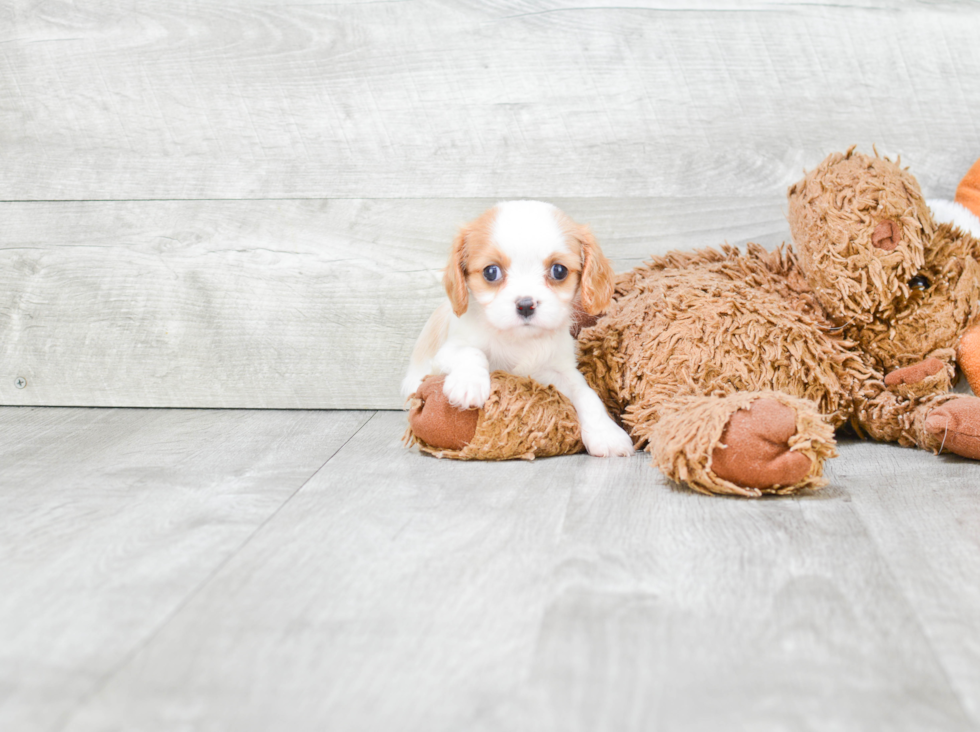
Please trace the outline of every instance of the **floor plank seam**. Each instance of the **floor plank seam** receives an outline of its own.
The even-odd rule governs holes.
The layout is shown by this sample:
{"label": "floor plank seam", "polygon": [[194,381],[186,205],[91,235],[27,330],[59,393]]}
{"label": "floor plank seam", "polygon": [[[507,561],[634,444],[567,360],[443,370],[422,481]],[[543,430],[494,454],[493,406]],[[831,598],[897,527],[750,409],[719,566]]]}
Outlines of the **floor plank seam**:
{"label": "floor plank seam", "polygon": [[305,480],[231,552],[169,612],[143,640],[137,642],[129,652],[125,654],[115,666],[105,673],[102,677],[52,729],[61,731],[66,730],[80,710],[105,689],[118,674],[131,663],[133,659],[155,639],[183,609],[211,583],[223,570],[282,510],[325,467],[377,416],[378,411],[374,410],[351,434],[343,443],[328,456],[324,462]]}

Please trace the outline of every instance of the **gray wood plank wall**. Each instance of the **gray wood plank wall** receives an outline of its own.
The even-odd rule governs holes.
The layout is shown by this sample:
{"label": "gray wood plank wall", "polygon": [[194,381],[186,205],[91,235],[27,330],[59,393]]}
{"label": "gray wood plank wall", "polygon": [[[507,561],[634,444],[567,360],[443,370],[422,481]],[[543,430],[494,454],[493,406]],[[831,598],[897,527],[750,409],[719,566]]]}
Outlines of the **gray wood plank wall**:
{"label": "gray wood plank wall", "polygon": [[620,271],[662,250],[753,240],[772,246],[789,235],[783,217],[784,189],[828,153],[852,144],[904,157],[930,196],[947,196],[980,151],[980,5],[976,2],[655,2],[573,4],[554,0],[428,1],[305,4],[270,2],[115,2],[39,3],[15,1],[0,8],[0,404],[136,406],[393,408],[400,406],[396,388],[413,338],[441,296],[437,275],[455,227],[499,198],[528,197],[550,199],[593,227]]}

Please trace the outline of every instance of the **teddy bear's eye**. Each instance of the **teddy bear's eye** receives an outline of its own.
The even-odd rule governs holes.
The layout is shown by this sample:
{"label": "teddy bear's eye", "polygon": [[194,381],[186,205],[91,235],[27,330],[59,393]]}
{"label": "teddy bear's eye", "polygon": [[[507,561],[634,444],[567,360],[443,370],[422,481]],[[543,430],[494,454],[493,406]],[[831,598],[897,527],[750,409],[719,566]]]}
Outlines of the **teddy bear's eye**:
{"label": "teddy bear's eye", "polygon": [[924,276],[920,275],[917,275],[910,280],[908,284],[909,288],[913,290],[922,291],[927,290],[931,285],[930,280]]}
{"label": "teddy bear's eye", "polygon": [[502,275],[500,268],[496,265],[488,265],[483,270],[483,276],[487,282],[494,282],[499,280]]}

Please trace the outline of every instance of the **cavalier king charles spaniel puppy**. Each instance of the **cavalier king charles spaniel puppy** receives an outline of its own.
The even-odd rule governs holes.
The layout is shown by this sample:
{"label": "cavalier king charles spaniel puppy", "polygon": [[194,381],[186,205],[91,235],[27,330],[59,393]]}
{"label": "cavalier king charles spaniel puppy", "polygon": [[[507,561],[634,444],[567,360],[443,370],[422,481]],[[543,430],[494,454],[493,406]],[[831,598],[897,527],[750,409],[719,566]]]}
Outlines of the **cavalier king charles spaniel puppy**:
{"label": "cavalier king charles spaniel puppy", "polygon": [[610,418],[602,402],[577,369],[576,342],[570,331],[576,302],[587,314],[598,315],[608,306],[613,292],[613,271],[588,227],[576,223],[553,205],[536,201],[511,201],[498,204],[461,229],[452,246],[443,281],[449,299],[429,319],[417,341],[401,391],[404,398],[415,392],[427,374],[445,374],[444,391],[451,404],[463,409],[482,407],[490,393],[490,372],[499,369],[553,386],[569,398],[578,413],[584,446],[594,456],[626,456],[635,452],[629,435]]}

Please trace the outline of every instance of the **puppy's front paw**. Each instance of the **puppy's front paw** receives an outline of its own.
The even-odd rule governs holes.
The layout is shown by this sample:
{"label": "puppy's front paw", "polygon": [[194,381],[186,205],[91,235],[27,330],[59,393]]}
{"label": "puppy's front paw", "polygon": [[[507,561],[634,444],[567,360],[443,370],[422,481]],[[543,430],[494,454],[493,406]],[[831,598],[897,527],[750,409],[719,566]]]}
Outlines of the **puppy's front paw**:
{"label": "puppy's front paw", "polygon": [[589,454],[598,457],[623,456],[629,456],[635,453],[633,442],[626,432],[608,418],[599,423],[586,426],[582,425],[582,440]]}
{"label": "puppy's front paw", "polygon": [[490,373],[484,369],[457,369],[446,375],[443,391],[451,404],[462,409],[479,408],[483,406],[490,394]]}
{"label": "puppy's front paw", "polygon": [[401,383],[400,392],[403,400],[406,400],[417,391],[423,379],[426,374],[419,374],[413,370],[408,373]]}

